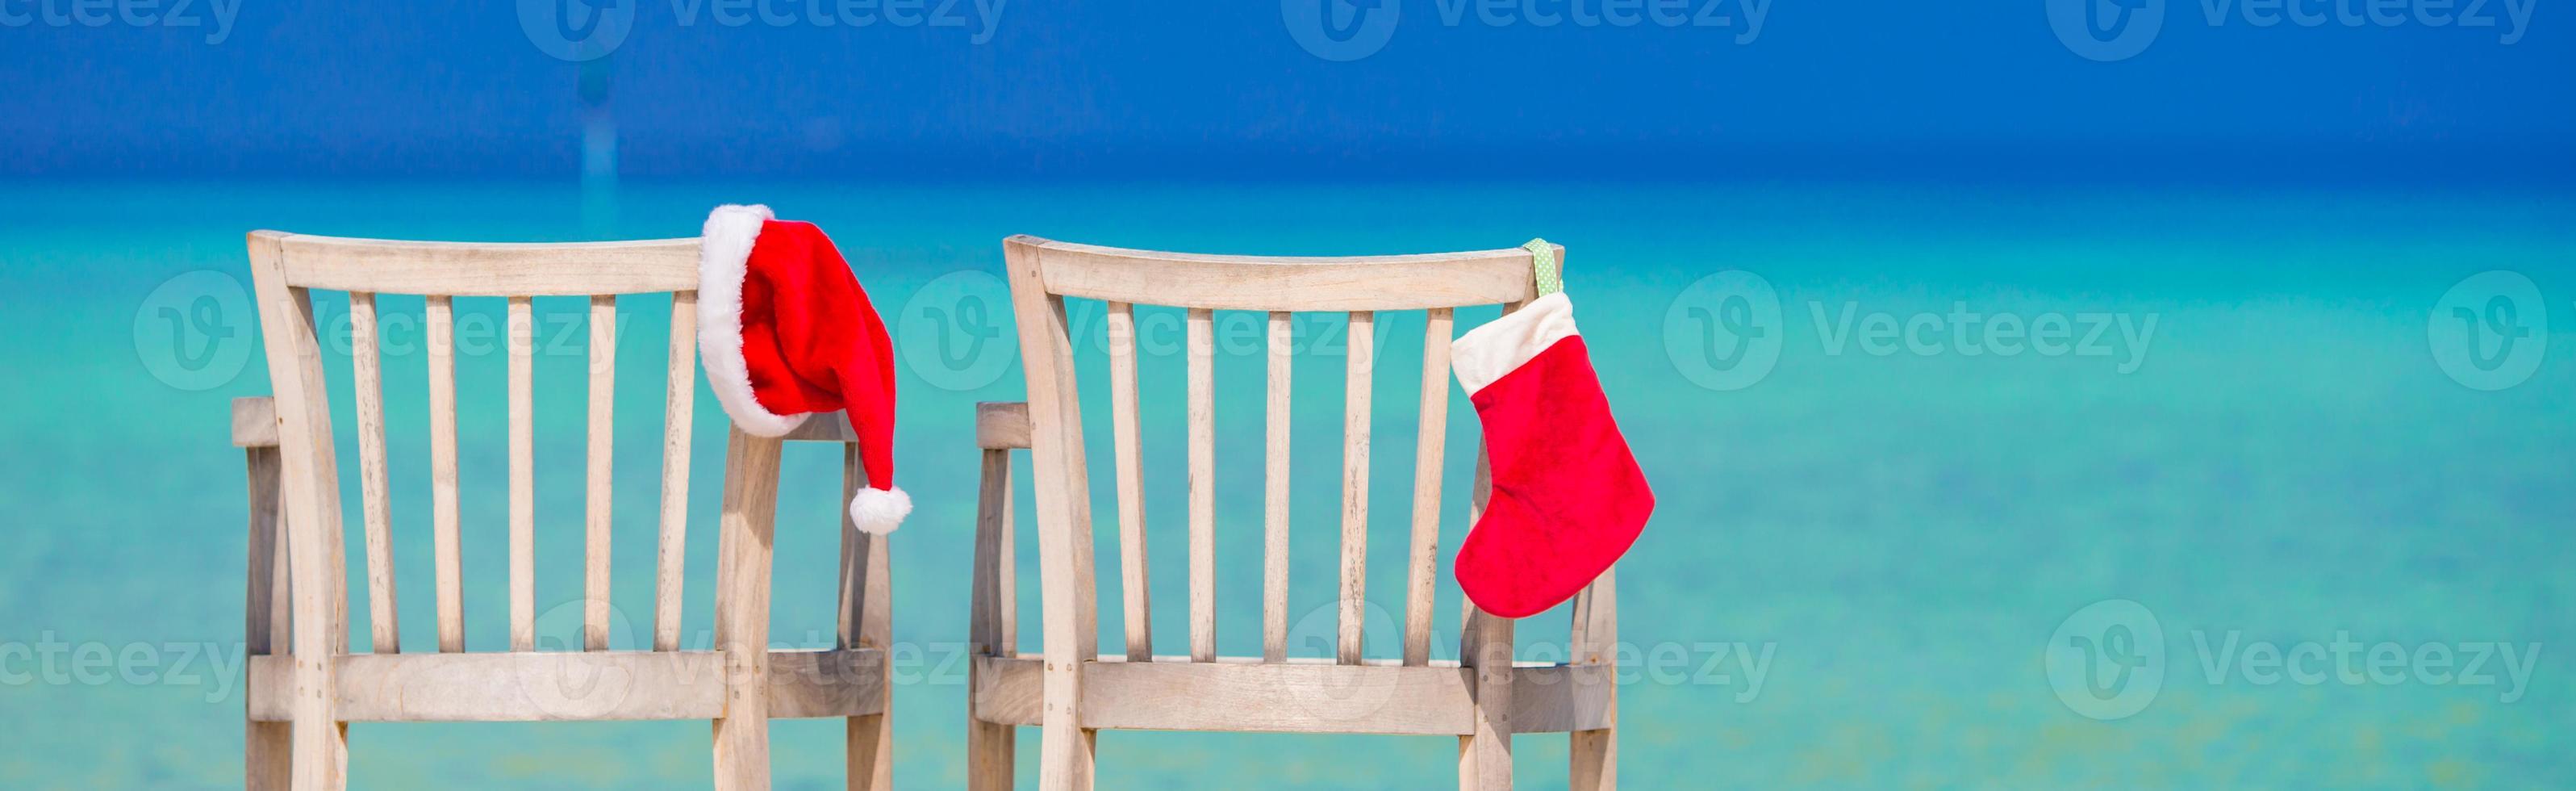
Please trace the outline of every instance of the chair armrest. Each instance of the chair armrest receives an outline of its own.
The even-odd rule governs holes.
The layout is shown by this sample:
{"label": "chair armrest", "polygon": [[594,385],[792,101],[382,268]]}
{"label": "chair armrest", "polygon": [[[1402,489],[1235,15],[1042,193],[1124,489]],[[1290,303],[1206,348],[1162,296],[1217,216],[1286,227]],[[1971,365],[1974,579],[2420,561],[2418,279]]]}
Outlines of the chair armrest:
{"label": "chair armrest", "polygon": [[273,399],[269,397],[244,397],[235,399],[232,404],[231,441],[234,446],[242,448],[276,447],[278,443],[278,428]]}
{"label": "chair armrest", "polygon": [[[977,404],[976,439],[982,457],[976,512],[970,607],[970,637],[975,655],[1008,657],[1017,655],[1016,555],[1013,549],[1011,459],[1010,448],[1029,448],[1030,426],[1025,402],[983,402]],[[983,703],[970,701],[970,721]]]}
{"label": "chair armrest", "polygon": [[1023,402],[979,402],[977,406],[976,427],[976,438],[978,447],[989,450],[1020,449],[1029,448],[1031,432],[1027,404]]}

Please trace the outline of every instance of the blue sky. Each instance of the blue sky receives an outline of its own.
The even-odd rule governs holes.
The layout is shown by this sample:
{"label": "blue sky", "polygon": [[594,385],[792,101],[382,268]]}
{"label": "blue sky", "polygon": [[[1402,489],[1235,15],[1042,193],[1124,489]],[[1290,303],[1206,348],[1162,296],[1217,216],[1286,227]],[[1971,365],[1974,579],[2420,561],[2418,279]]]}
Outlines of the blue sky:
{"label": "blue sky", "polygon": [[[285,3],[263,0],[0,0],[0,175],[558,176],[579,172],[581,66],[563,59],[566,28],[611,46],[603,63],[625,173],[642,176],[914,174],[953,179],[1067,175],[1354,177],[1463,174],[1634,177],[1997,175],[2565,180],[2575,168],[2576,110],[2568,100],[2576,22],[2534,10],[2532,0],[2168,0],[2135,0],[2124,23],[2113,0],[1953,3],[1736,0],[1320,0],[1124,3],[1030,0],[518,0],[470,3]],[[2052,11],[2120,34],[2090,41],[2052,26]],[[555,24],[596,4],[606,26]]]}

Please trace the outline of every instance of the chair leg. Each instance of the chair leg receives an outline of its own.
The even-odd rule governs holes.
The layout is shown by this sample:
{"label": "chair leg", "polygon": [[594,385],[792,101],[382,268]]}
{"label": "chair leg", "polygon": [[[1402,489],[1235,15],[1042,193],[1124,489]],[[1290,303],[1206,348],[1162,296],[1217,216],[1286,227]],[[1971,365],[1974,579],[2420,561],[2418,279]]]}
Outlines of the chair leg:
{"label": "chair leg", "polygon": [[1604,727],[1570,733],[1570,788],[1574,791],[1605,791],[1617,787],[1617,635],[1615,570],[1606,570],[1577,598],[1573,614],[1575,619],[1573,669],[1592,671],[1593,675],[1577,674],[1575,684],[1599,684],[1605,699]]}
{"label": "chair leg", "polygon": [[770,787],[767,652],[776,485],[781,441],[749,435],[737,428],[731,434],[721,516],[716,616],[716,647],[722,654],[727,716],[713,720],[715,785],[721,791],[764,791]]}
{"label": "chair leg", "polygon": [[1460,786],[1463,791],[1507,791],[1513,787],[1511,741],[1513,725],[1510,721],[1514,621],[1485,614],[1470,608],[1461,661],[1473,669],[1475,676],[1472,691],[1474,734],[1460,737]]}
{"label": "chair leg", "polygon": [[245,760],[245,789],[288,789],[292,772],[291,732],[288,723],[252,722],[246,726]]}
{"label": "chair leg", "polygon": [[847,733],[848,766],[847,771],[847,786],[854,791],[885,791],[892,788],[890,775],[891,759],[890,718],[883,714],[848,718]]}
{"label": "chair leg", "polygon": [[1046,791],[1089,791],[1094,787],[1096,762],[1096,730],[1067,727],[1042,727],[1040,787]]}
{"label": "chair leg", "polygon": [[985,722],[974,718],[970,711],[967,739],[969,790],[974,791],[1008,791],[1014,787],[1015,771],[1016,727]]}
{"label": "chair leg", "polygon": [[967,759],[970,791],[1010,791],[1015,784],[1016,726],[986,722],[978,717],[981,661],[985,656],[1007,656],[1016,654],[1016,636],[1010,626],[1014,602],[1015,563],[1011,519],[1011,487],[1008,449],[983,449],[970,608],[971,630],[975,656],[969,657]]}
{"label": "chair leg", "polygon": [[292,723],[292,740],[297,744],[290,758],[294,780],[291,786],[296,789],[315,788],[338,791],[346,788],[346,723],[325,720],[309,730],[303,721]]}
{"label": "chair leg", "polygon": [[[291,719],[288,726],[290,786],[296,790],[337,791],[346,787],[347,725],[336,718],[336,658],[345,651],[345,623],[332,600],[336,592],[344,603],[344,588],[328,583],[342,580],[333,536],[315,534],[321,529],[336,529],[335,525],[310,525],[303,537],[289,538],[291,591],[293,662],[289,685]],[[304,584],[309,579],[323,584]]]}
{"label": "chair leg", "polygon": [[[287,644],[287,561],[279,512],[279,451],[273,447],[254,447],[247,451],[250,511],[245,631],[245,656],[275,655]],[[290,723],[256,722],[249,719],[245,711],[245,789],[288,789],[293,771]],[[245,699],[251,695],[251,681],[245,683]]]}
{"label": "chair leg", "polygon": [[1570,789],[1577,791],[1606,791],[1617,787],[1616,771],[1617,761],[1615,727],[1595,730],[1578,731],[1571,733],[1570,766]]}

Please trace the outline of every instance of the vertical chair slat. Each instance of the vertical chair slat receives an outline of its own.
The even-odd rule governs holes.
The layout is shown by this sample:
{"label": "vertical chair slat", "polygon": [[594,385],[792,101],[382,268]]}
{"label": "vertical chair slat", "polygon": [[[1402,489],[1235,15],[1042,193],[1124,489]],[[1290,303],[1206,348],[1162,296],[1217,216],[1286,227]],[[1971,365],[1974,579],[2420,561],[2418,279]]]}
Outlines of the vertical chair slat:
{"label": "vertical chair slat", "polygon": [[[1491,616],[1462,596],[1461,663],[1472,671],[1473,733],[1460,737],[1460,784],[1462,789],[1508,789],[1512,787],[1511,726],[1509,719],[1515,638],[1513,620]],[[1472,483],[1468,522],[1471,528],[1481,519],[1489,501],[1492,483],[1490,459],[1480,445]],[[1504,305],[1504,316],[1518,310],[1523,303],[1515,302]]]}
{"label": "vertical chair slat", "polygon": [[1263,659],[1268,662],[1284,661],[1287,624],[1289,473],[1293,348],[1292,313],[1270,312],[1267,323],[1267,345],[1268,357],[1264,484]]}
{"label": "vertical chair slat", "polygon": [[336,657],[346,651],[345,591],[342,564],[341,512],[327,397],[309,292],[286,284],[281,233],[255,232],[246,239],[262,320],[264,346],[273,384],[280,448],[280,507],[286,519],[292,584],[292,653],[295,658],[288,681],[292,786],[301,789],[337,789],[345,785],[346,731],[336,716]]}
{"label": "vertical chair slat", "polygon": [[1442,308],[1428,311],[1425,331],[1411,536],[1407,564],[1407,591],[1402,662],[1414,666],[1427,665],[1431,633],[1439,518],[1441,476],[1444,459],[1449,385],[1450,344],[1454,310]]}
{"label": "vertical chair slat", "polygon": [[653,651],[677,650],[681,634],[681,608],[685,558],[687,501],[696,372],[695,352],[696,291],[674,292],[671,313],[660,509],[660,535],[658,543]]}
{"label": "vertical chair slat", "polygon": [[1214,561],[1213,520],[1214,515],[1213,436],[1212,311],[1192,308],[1187,316],[1188,383],[1187,388],[1189,515],[1190,656],[1194,662],[1210,662],[1215,660]]}
{"label": "vertical chair slat", "polygon": [[[1490,496],[1490,459],[1480,441],[1471,484],[1467,521],[1471,534],[1474,525],[1480,520]],[[1461,622],[1461,657],[1465,656],[1474,638],[1472,631],[1482,613],[1473,602],[1462,595],[1460,602],[1462,615]]]}
{"label": "vertical chair slat", "polygon": [[514,652],[535,649],[533,571],[533,311],[530,297],[509,297],[508,302],[507,336],[508,356],[508,463],[509,467],[508,538],[510,646]]}
{"label": "vertical chair slat", "polygon": [[390,531],[390,515],[383,410],[380,346],[375,294],[368,292],[350,292],[351,350],[364,533],[373,653],[399,653],[399,632]]}
{"label": "vertical chair slat", "polygon": [[1344,427],[1341,557],[1341,590],[1336,658],[1341,665],[1361,663],[1365,612],[1365,582],[1371,402],[1373,363],[1373,312],[1357,311],[1350,313],[1347,331],[1346,405]]}
{"label": "vertical chair slat", "polygon": [[454,342],[452,297],[438,295],[427,297],[425,324],[429,390],[428,399],[432,477],[433,546],[438,650],[442,652],[464,651],[461,581],[461,551],[459,535]]}
{"label": "vertical chair slat", "polygon": [[[1068,501],[1065,537],[1072,545],[1065,555],[1076,562],[1075,572],[1066,576],[1073,582],[1071,594],[1077,619],[1071,631],[1078,645],[1075,653],[1088,662],[1097,658],[1097,609],[1088,490],[1088,472],[1081,440],[1080,410],[1069,335],[1060,333],[1063,343],[1058,345],[1054,375],[1059,377],[1058,403],[1066,420],[1057,423],[1061,435],[1060,456],[1064,461],[1064,490]],[[1064,302],[1060,297],[1051,300],[1054,321],[1060,328],[1066,325]]]}
{"label": "vertical chair slat", "polygon": [[611,556],[614,408],[614,376],[616,364],[616,296],[596,294],[590,301],[589,379],[585,501],[584,650],[597,651],[609,649]]}
{"label": "vertical chair slat", "polygon": [[1109,344],[1113,437],[1120,540],[1120,562],[1127,659],[1134,661],[1151,661],[1152,649],[1148,561],[1143,514],[1134,320],[1132,304],[1120,302],[1108,302],[1106,328]]}
{"label": "vertical chair slat", "polygon": [[[1490,496],[1490,460],[1480,441],[1471,483],[1467,521],[1471,534],[1474,525],[1480,520]],[[1475,630],[1484,617],[1484,613],[1462,593],[1460,598],[1461,616],[1461,627],[1459,651],[1463,662],[1473,650],[1477,637]]]}
{"label": "vertical chair slat", "polygon": [[[1459,776],[1461,791],[1510,788],[1509,741],[1512,733],[1506,718],[1509,708],[1508,693],[1512,639],[1510,632],[1512,621],[1489,616],[1463,597],[1459,660],[1470,672],[1470,698],[1473,706],[1472,733],[1460,737]],[[1480,448],[1471,490],[1469,525],[1480,519],[1490,495],[1490,460]],[[1501,668],[1487,667],[1500,658]],[[1497,639],[1501,647],[1500,657],[1495,656]]]}
{"label": "vertical chair slat", "polygon": [[[845,507],[841,516],[842,522],[836,617],[836,648],[849,648],[859,644],[861,623],[869,614],[865,611],[866,557],[865,534],[857,530],[854,517]],[[842,502],[847,503],[866,487],[866,476],[859,460],[858,445],[854,443],[839,443],[843,458]]]}
{"label": "vertical chair slat", "polygon": [[1028,391],[1032,469],[1044,600],[1041,737],[1039,783],[1041,788],[1077,791],[1093,787],[1097,732],[1082,728],[1083,665],[1097,659],[1097,630],[1087,475],[1083,453],[1079,398],[1073,375],[1072,345],[1062,297],[1045,292],[1041,250],[1018,236],[1005,241],[1005,257]]}
{"label": "vertical chair slat", "polygon": [[[1605,685],[1604,728],[1573,732],[1569,738],[1569,790],[1574,791],[1605,791],[1618,786],[1616,731],[1617,718],[1616,657],[1618,644],[1616,566],[1605,570],[1578,595],[1572,618],[1569,663],[1590,668],[1593,672],[1574,674],[1575,683]],[[1564,250],[1556,250],[1560,272],[1565,263]]]}
{"label": "vertical chair slat", "polygon": [[[853,517],[843,510],[841,585],[841,609],[837,624],[837,648],[864,647],[890,652],[890,567],[886,535],[860,532]],[[850,717],[845,724],[845,778],[850,789],[891,789],[891,682],[877,685],[877,713]],[[868,485],[857,442],[843,444],[843,503]]]}

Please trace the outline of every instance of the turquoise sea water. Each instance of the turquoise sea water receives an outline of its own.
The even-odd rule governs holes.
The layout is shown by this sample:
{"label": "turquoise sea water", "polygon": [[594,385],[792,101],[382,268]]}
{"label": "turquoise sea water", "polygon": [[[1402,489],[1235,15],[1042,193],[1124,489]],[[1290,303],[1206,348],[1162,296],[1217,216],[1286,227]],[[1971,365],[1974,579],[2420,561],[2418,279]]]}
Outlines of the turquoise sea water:
{"label": "turquoise sea water", "polygon": [[[686,236],[715,202],[762,201],[831,231],[907,348],[897,477],[920,506],[894,541],[895,637],[919,652],[895,693],[897,781],[910,788],[962,785],[964,673],[949,663],[965,634],[974,474],[970,405],[1022,393],[998,279],[1001,237],[1014,233],[1163,250],[1315,254],[1503,248],[1540,235],[1569,246],[1568,286],[1613,404],[1660,497],[1658,514],[1621,569],[1622,639],[1639,647],[1620,701],[1622,775],[1633,786],[2547,787],[2576,783],[2576,621],[2576,265],[2576,199],[2561,192],[1768,184],[979,185],[631,184],[604,198],[562,184],[26,183],[0,184],[0,370],[0,511],[10,514],[0,568],[0,786],[215,787],[239,783],[241,687],[181,644],[211,644],[236,675],[244,565],[242,455],[225,443],[227,400],[270,392],[247,294],[241,232],[258,226],[336,235],[485,240]],[[709,769],[706,725],[357,725],[350,738],[356,787],[703,788]],[[1102,787],[1424,787],[1448,783],[1456,746],[1436,738],[1108,733],[1099,742]],[[1219,317],[1219,648],[1257,652],[1262,360],[1257,334],[1234,344]],[[539,302],[539,611],[579,596],[582,308]],[[1342,388],[1335,320],[1300,325],[1322,348],[1298,364],[1293,607],[1301,636],[1331,633]],[[632,298],[622,312],[615,599],[634,624],[649,624],[665,301]],[[460,363],[468,642],[485,651],[505,644],[502,354],[467,340]],[[386,377],[402,633],[409,648],[432,646],[423,367],[415,299],[389,298]],[[1177,315],[1144,311],[1145,446],[1158,647],[1185,646],[1182,376]],[[1400,617],[1421,317],[1381,318],[1369,598]],[[803,647],[829,641],[837,457],[798,447],[787,456],[773,637]],[[721,412],[700,391],[686,632],[702,644],[709,628]],[[838,787],[839,725],[783,721],[773,728],[780,787]],[[2442,342],[2459,328],[2525,330],[2544,350],[2526,377]],[[1443,554],[1462,537],[1474,415],[1453,397]],[[1515,743],[1525,787],[1562,786],[1565,740],[1533,735]],[[2064,680],[2073,636],[2111,646],[2095,679],[2128,695],[2109,703]],[[1100,558],[1115,568],[1105,415],[1092,414]],[[2544,312],[2493,313],[2490,269],[2526,275]],[[1999,316],[2030,328],[2062,321],[2066,345],[1994,346]],[[345,356],[329,354],[344,464],[354,465]],[[41,658],[54,642],[113,660],[49,680]],[[1716,369],[1744,338],[1778,355],[1766,375]],[[1034,541],[1023,541],[1024,647],[1037,649]],[[2160,684],[2111,674],[2160,633]],[[1528,655],[1543,658],[1566,620],[1556,612],[1521,627]],[[1107,381],[1096,346],[1084,351],[1086,405],[1101,414]],[[1104,646],[1122,629],[1114,572],[1102,577]],[[1443,654],[1455,644],[1455,587],[1437,606]],[[367,645],[363,577],[353,577],[354,645]],[[1397,631],[1373,624],[1369,653],[1392,657]],[[1099,306],[1076,304],[1075,322],[1097,335]],[[469,329],[501,308],[460,302]],[[357,525],[356,477],[344,473],[349,525]]]}

